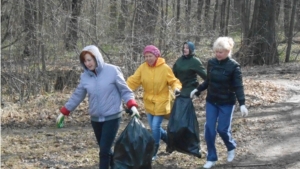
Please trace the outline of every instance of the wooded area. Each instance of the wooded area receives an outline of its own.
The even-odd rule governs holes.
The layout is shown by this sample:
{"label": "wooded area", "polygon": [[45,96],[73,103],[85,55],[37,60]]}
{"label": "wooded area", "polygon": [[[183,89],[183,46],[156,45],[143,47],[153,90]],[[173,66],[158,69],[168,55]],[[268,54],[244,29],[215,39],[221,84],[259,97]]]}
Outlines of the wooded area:
{"label": "wooded area", "polygon": [[77,0],[1,0],[1,95],[8,95],[11,101],[18,101],[22,104],[31,96],[41,93],[55,90],[63,90],[66,86],[73,87],[77,84],[79,67],[78,54],[83,47],[90,44],[95,44],[100,48],[105,60],[110,63],[120,66],[126,76],[130,75],[143,60],[142,55],[143,47],[149,44],[153,44],[159,47],[163,56],[168,60],[174,59],[180,55],[182,43],[188,40],[196,43],[196,54],[203,60],[211,56],[211,44],[218,36],[230,36],[234,38],[236,45],[234,56],[243,66],[279,64],[281,62],[288,62],[297,60],[300,53],[300,1],[294,0],[142,0],[91,0],[87,1]]}

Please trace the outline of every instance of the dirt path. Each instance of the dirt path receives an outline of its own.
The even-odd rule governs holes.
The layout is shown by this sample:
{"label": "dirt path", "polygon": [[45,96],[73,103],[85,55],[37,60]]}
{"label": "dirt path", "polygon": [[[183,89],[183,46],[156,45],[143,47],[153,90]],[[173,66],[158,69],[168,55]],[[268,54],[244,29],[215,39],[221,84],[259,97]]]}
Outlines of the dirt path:
{"label": "dirt path", "polygon": [[[246,141],[240,146],[249,151],[245,152],[238,149],[239,154],[233,163],[223,168],[255,168],[268,169],[266,168],[275,169],[279,168],[292,169],[300,169],[300,124],[299,126],[300,118],[300,83],[299,79],[295,81],[285,80],[271,80],[277,84],[284,86],[290,93],[290,97],[285,101],[271,106],[252,109],[245,121],[246,126],[245,127],[249,129],[247,133],[243,133]],[[222,166],[220,166],[216,168],[222,168]]]}

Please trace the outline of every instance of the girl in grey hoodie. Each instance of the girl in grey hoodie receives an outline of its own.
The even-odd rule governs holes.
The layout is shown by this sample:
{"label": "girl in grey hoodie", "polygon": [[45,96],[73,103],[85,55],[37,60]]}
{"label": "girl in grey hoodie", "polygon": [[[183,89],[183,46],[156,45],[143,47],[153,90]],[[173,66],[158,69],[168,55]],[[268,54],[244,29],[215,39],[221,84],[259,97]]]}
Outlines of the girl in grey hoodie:
{"label": "girl in grey hoodie", "polygon": [[119,67],[105,63],[99,49],[93,45],[85,47],[82,51],[79,58],[84,71],[81,75],[79,84],[65,105],[60,110],[60,114],[57,118],[57,123],[63,122],[64,116],[68,116],[84,99],[87,94],[89,103],[89,113],[91,118],[91,122],[100,150],[99,154],[100,158],[99,169],[108,169],[112,159],[112,152],[111,147],[118,131],[121,118],[121,114],[123,110],[122,105],[122,100],[126,102],[128,108],[133,112],[132,116],[139,116],[139,112],[137,110],[137,104],[134,99],[134,95],[131,89],[127,85],[122,73]]}

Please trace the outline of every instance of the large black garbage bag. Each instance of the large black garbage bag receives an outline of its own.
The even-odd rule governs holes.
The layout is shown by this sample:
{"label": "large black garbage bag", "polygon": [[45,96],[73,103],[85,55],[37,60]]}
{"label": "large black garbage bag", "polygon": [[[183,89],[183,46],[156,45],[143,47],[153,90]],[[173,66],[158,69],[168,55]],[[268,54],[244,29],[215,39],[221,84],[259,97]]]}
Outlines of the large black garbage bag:
{"label": "large black garbage bag", "polygon": [[114,162],[113,169],[150,169],[152,168],[151,164],[154,151],[154,147],[155,143],[152,135],[145,127],[141,121],[137,117],[133,117],[129,123],[121,134],[116,141],[114,148],[114,157],[113,155]]}
{"label": "large black garbage bag", "polygon": [[201,158],[199,132],[199,126],[196,115],[192,100],[190,98],[182,97],[177,97],[172,108],[170,117],[167,129],[168,142],[166,150],[167,152],[172,153],[173,151],[177,151],[183,153],[195,156]]}

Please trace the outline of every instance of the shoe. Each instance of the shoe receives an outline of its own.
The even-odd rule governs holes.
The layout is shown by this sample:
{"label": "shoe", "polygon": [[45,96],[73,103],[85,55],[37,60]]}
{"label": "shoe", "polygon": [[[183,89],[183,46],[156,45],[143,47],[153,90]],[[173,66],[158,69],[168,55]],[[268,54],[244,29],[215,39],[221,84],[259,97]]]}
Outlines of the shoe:
{"label": "shoe", "polygon": [[157,154],[159,146],[160,145],[155,145],[154,149],[154,153],[152,159],[152,161],[156,160],[158,157],[157,158]]}
{"label": "shoe", "polygon": [[203,168],[208,169],[209,169],[215,165],[216,163],[216,161],[207,161],[203,167]]}
{"label": "shoe", "polygon": [[232,162],[235,156],[235,150],[234,149],[230,151],[228,151],[227,160],[228,162]]}
{"label": "shoe", "polygon": [[154,161],[158,158],[156,154],[155,156],[152,157],[152,161]]}
{"label": "shoe", "polygon": [[110,157],[109,156],[110,160],[110,167],[113,168],[114,164],[113,153],[109,155]]}

